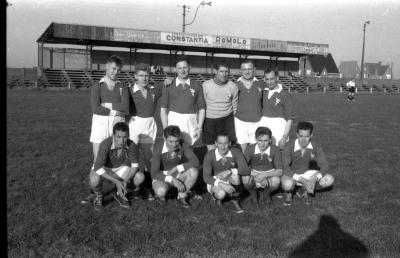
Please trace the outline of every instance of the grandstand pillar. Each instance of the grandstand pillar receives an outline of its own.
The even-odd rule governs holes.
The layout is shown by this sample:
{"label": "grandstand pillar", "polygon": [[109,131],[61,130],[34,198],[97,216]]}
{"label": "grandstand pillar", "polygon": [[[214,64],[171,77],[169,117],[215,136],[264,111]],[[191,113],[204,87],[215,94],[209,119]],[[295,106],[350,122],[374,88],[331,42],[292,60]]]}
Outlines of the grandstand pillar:
{"label": "grandstand pillar", "polygon": [[66,69],[66,61],[65,63],[66,55],[66,48],[63,48],[63,69]]}
{"label": "grandstand pillar", "polygon": [[39,42],[41,43],[38,43],[38,70],[37,72],[39,78],[42,74],[43,70],[43,47],[44,43],[43,42]]}
{"label": "grandstand pillar", "polygon": [[132,57],[132,48],[129,48],[129,71],[131,72],[132,71],[131,67],[132,65],[131,66],[132,62],[131,64],[132,59],[131,61]]}
{"label": "grandstand pillar", "polygon": [[53,67],[53,48],[50,48],[50,52],[49,57],[50,55],[50,61],[49,59],[50,63],[49,61],[51,70]]}

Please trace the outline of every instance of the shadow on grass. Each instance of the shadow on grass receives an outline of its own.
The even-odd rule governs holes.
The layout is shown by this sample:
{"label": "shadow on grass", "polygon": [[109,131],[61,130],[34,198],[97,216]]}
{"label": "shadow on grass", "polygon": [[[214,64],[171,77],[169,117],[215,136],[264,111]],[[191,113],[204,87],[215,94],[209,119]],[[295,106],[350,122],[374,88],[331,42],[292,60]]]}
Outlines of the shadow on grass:
{"label": "shadow on grass", "polygon": [[336,219],[329,215],[322,215],[320,219],[318,230],[311,235],[311,236],[292,251],[290,253],[288,257],[291,258],[305,257],[309,258],[330,257],[356,257],[361,258],[368,257],[369,252],[366,246],[361,241],[342,230]]}

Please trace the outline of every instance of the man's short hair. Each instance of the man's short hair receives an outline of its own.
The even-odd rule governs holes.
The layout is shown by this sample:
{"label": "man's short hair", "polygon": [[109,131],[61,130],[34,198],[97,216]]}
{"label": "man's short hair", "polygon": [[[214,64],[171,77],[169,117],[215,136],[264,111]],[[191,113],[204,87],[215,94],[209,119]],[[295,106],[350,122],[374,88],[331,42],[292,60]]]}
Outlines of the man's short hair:
{"label": "man's short hair", "polygon": [[169,125],[171,126],[167,126],[164,130],[163,133],[165,138],[168,138],[170,136],[177,137],[175,138],[180,138],[181,136],[181,131],[179,127],[175,125]]}
{"label": "man's short hair", "polygon": [[252,60],[250,59],[246,59],[242,61],[241,64],[241,65],[246,64],[252,64],[255,69],[255,62]]}
{"label": "man's short hair", "polygon": [[267,127],[258,127],[255,132],[255,137],[258,138],[259,136],[268,135],[270,140],[272,138],[272,134],[271,130]]}
{"label": "man's short hair", "polygon": [[309,122],[303,121],[302,121],[297,124],[297,133],[301,130],[309,130],[311,135],[313,132],[313,124]]}
{"label": "man's short hair", "polygon": [[275,74],[275,77],[278,77],[278,71],[277,70],[267,69],[264,71],[264,75],[268,74],[272,72]]}
{"label": "man's short hair", "polygon": [[226,137],[228,138],[228,142],[232,142],[231,141],[229,134],[225,132],[219,132],[218,134],[217,132],[216,139],[215,141],[217,142],[219,137]]}
{"label": "man's short hair", "polygon": [[117,123],[113,126],[113,133],[114,135],[116,131],[128,132],[127,133],[129,134],[129,128],[128,124],[127,124],[124,122],[119,122]]}
{"label": "man's short hair", "polygon": [[150,66],[148,64],[142,63],[140,63],[136,65],[135,67],[135,71],[136,75],[139,71],[142,71],[150,73]]}
{"label": "man's short hair", "polygon": [[114,55],[110,56],[107,60],[107,63],[115,63],[117,66],[122,67],[123,63],[122,59],[120,57],[116,55]]}
{"label": "man's short hair", "polygon": [[181,62],[185,61],[188,65],[189,67],[190,65],[190,63],[187,57],[188,56],[178,56],[175,62],[175,68],[179,62]]}
{"label": "man's short hair", "polygon": [[221,61],[217,63],[214,67],[217,71],[218,70],[222,67],[225,67],[229,69],[230,68],[227,62],[223,61]]}

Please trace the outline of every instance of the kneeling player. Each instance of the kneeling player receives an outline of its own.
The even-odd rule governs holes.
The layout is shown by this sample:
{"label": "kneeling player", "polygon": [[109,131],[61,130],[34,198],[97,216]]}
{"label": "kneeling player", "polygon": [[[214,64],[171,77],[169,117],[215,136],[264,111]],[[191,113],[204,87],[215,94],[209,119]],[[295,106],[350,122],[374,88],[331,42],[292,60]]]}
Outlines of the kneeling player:
{"label": "kneeling player", "polygon": [[[113,135],[107,138],[101,142],[94,165],[94,169],[90,172],[89,179],[89,183],[92,189],[95,194],[93,202],[95,210],[100,210],[102,207],[103,196],[102,191],[102,184],[105,178],[115,184],[117,192],[112,196],[117,200],[121,207],[127,208],[131,207],[129,201],[126,197],[127,190],[127,185],[132,178],[135,189],[132,191],[138,191],[140,185],[144,180],[144,174],[138,171],[138,166],[137,149],[134,143],[129,138],[129,128],[127,124],[123,122],[117,122],[113,128]],[[93,197],[90,196],[81,202],[86,203]]]}
{"label": "kneeling player", "polygon": [[181,139],[181,132],[178,126],[171,125],[164,128],[164,140],[155,145],[154,148],[151,164],[151,175],[153,179],[153,188],[159,202],[164,204],[166,195],[170,187],[176,187],[178,190],[178,199],[183,207],[187,208],[191,206],[187,199],[188,197],[188,193],[195,183],[198,176],[198,170],[199,162],[191,147]]}
{"label": "kneeling player", "polygon": [[332,186],[334,181],[334,176],[327,174],[328,168],[328,163],[322,149],[315,141],[311,141],[313,134],[313,125],[308,122],[299,122],[297,126],[297,139],[293,142],[285,147],[282,154],[283,170],[283,175],[281,179],[281,188],[287,193],[284,205],[291,205],[293,193],[296,189],[296,186],[300,186],[300,193],[297,192],[300,197],[304,197],[307,205],[311,204],[310,200],[308,196],[314,193],[315,188],[320,189]]}
{"label": "kneeling player", "polygon": [[249,176],[249,169],[242,153],[239,149],[233,148],[230,147],[230,140],[228,135],[224,134],[219,134],[217,137],[215,150],[211,150],[205,155],[203,165],[203,176],[204,180],[207,184],[207,189],[212,195],[215,201],[216,199],[219,205],[221,205],[221,201],[228,195],[230,196],[232,202],[235,206],[235,213],[241,213],[244,211],[240,205],[241,191],[242,189],[240,180],[240,176]]}
{"label": "kneeling player", "polygon": [[268,197],[269,202],[271,199],[271,193],[275,192],[279,188],[280,182],[280,178],[282,175],[282,163],[280,150],[275,146],[271,144],[272,140],[272,133],[270,129],[266,127],[258,127],[255,133],[256,143],[249,146],[246,150],[244,155],[251,170],[251,175],[249,176],[243,177],[243,183],[248,186],[255,186],[257,197],[257,203],[260,198],[260,193],[263,189],[267,189]]}

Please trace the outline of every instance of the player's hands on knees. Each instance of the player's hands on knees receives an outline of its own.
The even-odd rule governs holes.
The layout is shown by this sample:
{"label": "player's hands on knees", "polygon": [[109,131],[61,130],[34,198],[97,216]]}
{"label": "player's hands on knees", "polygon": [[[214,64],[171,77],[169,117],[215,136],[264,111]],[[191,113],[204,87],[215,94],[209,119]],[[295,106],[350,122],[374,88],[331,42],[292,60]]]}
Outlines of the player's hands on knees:
{"label": "player's hands on knees", "polygon": [[220,187],[226,192],[229,194],[232,194],[235,190],[233,186],[232,185],[221,182],[217,185]]}
{"label": "player's hands on knees", "polygon": [[172,179],[172,184],[177,188],[179,192],[184,192],[185,190],[185,185],[179,180],[175,178]]}
{"label": "player's hands on knees", "polygon": [[115,184],[117,189],[118,194],[122,197],[125,198],[126,190],[126,183],[122,181],[121,183],[121,181],[117,181]]}

